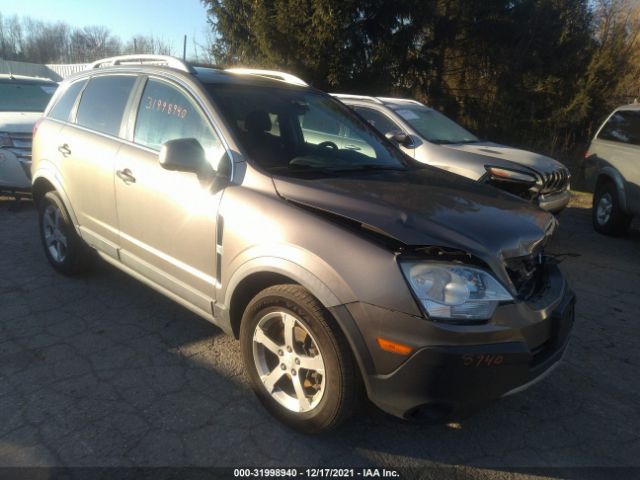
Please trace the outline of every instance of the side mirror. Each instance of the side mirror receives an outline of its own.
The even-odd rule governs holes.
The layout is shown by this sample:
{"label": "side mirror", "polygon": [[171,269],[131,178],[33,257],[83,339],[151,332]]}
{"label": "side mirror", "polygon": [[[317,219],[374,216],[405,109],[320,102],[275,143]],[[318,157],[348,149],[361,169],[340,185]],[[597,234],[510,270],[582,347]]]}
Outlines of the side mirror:
{"label": "side mirror", "polygon": [[385,134],[385,137],[396,144],[404,147],[409,148],[413,146],[413,142],[410,136],[404,132],[397,130],[396,131],[392,131]]}
{"label": "side mirror", "polygon": [[163,144],[159,156],[159,163],[164,169],[172,171],[189,172],[199,174],[204,172],[207,166],[205,152],[200,143],[194,138],[181,138],[168,141]]}

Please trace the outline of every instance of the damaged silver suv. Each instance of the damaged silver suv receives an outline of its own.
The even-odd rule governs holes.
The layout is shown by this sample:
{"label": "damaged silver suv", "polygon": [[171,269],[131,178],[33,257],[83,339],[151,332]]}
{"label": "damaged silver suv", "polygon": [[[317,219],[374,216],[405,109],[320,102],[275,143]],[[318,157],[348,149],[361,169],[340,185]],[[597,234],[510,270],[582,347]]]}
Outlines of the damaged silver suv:
{"label": "damaged silver suv", "polygon": [[[334,428],[351,415],[365,395],[383,410],[404,418],[436,419],[523,389],[550,372],[563,355],[574,318],[574,296],[554,262],[543,251],[558,222],[554,217],[515,197],[476,182],[411,160],[340,102],[292,77],[274,72],[235,73],[208,68],[196,68],[172,58],[126,57],[106,60],[64,82],[35,130],[33,161],[33,196],[39,210],[42,245],[52,267],[64,274],[76,274],[90,267],[93,253],[240,339],[243,358],[253,388],[267,409],[290,426],[309,433]],[[330,132],[343,127],[356,132],[368,146],[363,152],[344,148],[332,141]]]}

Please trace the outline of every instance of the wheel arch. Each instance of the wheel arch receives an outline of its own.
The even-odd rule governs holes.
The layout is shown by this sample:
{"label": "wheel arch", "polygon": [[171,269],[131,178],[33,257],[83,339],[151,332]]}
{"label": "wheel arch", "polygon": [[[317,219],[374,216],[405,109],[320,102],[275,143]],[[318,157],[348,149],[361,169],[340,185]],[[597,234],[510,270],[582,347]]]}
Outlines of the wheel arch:
{"label": "wheel arch", "polygon": [[238,339],[243,313],[250,300],[261,291],[271,286],[286,283],[298,284],[307,289],[330,313],[348,343],[366,387],[369,387],[368,376],[372,372],[373,364],[370,354],[354,320],[345,305],[329,287],[311,272],[290,261],[279,258],[262,257],[245,264],[231,277],[225,295],[224,306],[218,305],[216,316],[226,317],[223,322],[222,328]]}
{"label": "wheel arch", "polygon": [[74,227],[80,236],[76,214],[60,181],[58,181],[56,173],[44,169],[36,172],[32,181],[32,197],[37,208],[39,204],[46,193],[50,191],[54,191],[59,195],[73,223]]}
{"label": "wheel arch", "polygon": [[625,212],[628,212],[628,208],[626,192],[622,175],[615,169],[613,167],[607,166],[600,170],[596,179],[594,194],[600,186],[607,182],[611,182],[616,188],[618,194],[618,198],[621,209]]}
{"label": "wheel arch", "polygon": [[341,303],[337,296],[317,277],[311,272],[299,265],[286,259],[270,257],[261,257],[242,264],[233,274],[227,283],[221,308],[227,310],[229,326],[226,330],[230,331],[238,339],[241,319],[246,306],[255,295],[266,288],[274,285],[286,283],[294,283],[303,286],[327,308],[335,306]]}

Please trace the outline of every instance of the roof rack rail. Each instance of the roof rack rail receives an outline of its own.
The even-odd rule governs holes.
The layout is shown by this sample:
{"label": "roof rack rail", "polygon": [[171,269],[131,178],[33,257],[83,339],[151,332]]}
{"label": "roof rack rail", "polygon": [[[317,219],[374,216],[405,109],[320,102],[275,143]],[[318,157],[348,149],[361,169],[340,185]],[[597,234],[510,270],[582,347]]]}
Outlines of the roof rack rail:
{"label": "roof rack rail", "polygon": [[298,77],[288,73],[279,71],[247,68],[228,68],[224,70],[231,73],[246,75],[255,75],[280,80],[289,83],[304,86],[309,86],[306,82]]}
{"label": "roof rack rail", "polygon": [[131,65],[138,64],[161,65],[170,67],[190,73],[194,73],[189,64],[175,57],[164,55],[140,54],[134,54],[132,55],[127,55],[117,56],[101,59],[94,62],[89,66],[89,69],[93,69],[118,65]]}
{"label": "roof rack rail", "polygon": [[376,97],[380,100],[384,102],[386,101],[401,102],[415,104],[419,105],[423,105],[422,103],[416,100],[412,99],[401,98],[393,97]]}
{"label": "roof rack rail", "polygon": [[349,94],[331,93],[330,95],[335,97],[337,98],[341,98],[359,100],[364,100],[371,101],[375,103],[382,104],[383,102],[378,98],[371,96],[357,95],[353,94]]}

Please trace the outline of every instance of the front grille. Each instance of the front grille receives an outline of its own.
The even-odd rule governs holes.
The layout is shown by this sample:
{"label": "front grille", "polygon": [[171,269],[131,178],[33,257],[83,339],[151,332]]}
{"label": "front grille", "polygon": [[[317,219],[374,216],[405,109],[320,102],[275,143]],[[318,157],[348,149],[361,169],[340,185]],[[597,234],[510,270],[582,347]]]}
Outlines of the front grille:
{"label": "front grille", "polygon": [[560,191],[564,190],[567,186],[569,182],[570,178],[570,173],[566,168],[562,167],[552,172],[549,172],[542,174],[542,180],[541,193],[548,193]]}
{"label": "front grille", "polygon": [[13,152],[19,160],[25,162],[30,162],[32,154],[32,133],[30,132],[21,133],[15,132],[7,132],[10,138],[13,146],[9,147],[4,147],[4,149]]}
{"label": "front grille", "polygon": [[518,293],[518,298],[524,300],[528,300],[538,293],[543,285],[544,281],[544,269],[545,259],[542,250],[533,254],[517,257],[513,257],[505,261],[506,265],[506,270]]}

